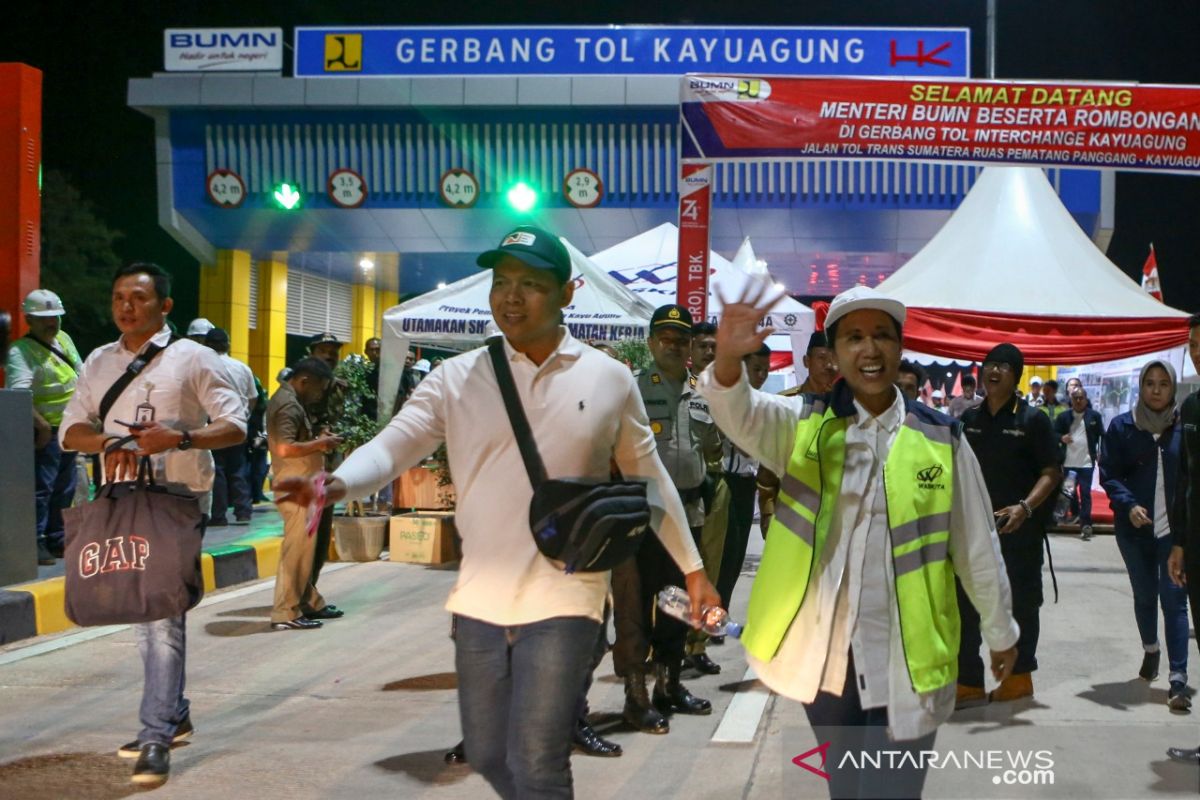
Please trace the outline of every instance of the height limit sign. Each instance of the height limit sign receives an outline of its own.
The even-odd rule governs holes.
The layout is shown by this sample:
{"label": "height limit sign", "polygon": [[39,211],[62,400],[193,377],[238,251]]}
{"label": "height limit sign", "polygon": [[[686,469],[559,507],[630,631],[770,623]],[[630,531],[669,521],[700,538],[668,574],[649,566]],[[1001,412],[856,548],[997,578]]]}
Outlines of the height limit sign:
{"label": "height limit sign", "polygon": [[331,174],[328,181],[327,190],[328,195],[334,204],[343,208],[358,208],[367,200],[368,191],[365,181],[361,175],[351,169],[338,169]]}
{"label": "height limit sign", "polygon": [[591,208],[599,205],[603,197],[603,185],[598,175],[590,169],[581,168],[571,171],[564,180],[563,187],[565,199],[572,205],[578,208]]}

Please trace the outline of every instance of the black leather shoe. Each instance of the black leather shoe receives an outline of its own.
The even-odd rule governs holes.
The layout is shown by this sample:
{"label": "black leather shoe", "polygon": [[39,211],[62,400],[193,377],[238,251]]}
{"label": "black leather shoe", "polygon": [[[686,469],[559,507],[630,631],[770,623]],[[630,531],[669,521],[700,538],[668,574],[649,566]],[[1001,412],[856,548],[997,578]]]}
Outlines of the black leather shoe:
{"label": "black leather shoe", "polygon": [[343,617],[345,612],[333,605],[325,605],[322,609],[304,613],[304,618],[311,620],[335,619]]}
{"label": "black leather shoe", "polygon": [[271,626],[273,630],[313,630],[321,628],[322,624],[320,621],[308,619],[302,616],[289,621],[281,622],[274,622]]}
{"label": "black leather shoe", "polygon": [[640,669],[630,671],[625,677],[625,691],[626,699],[622,714],[624,721],[640,732],[652,734],[665,734],[669,732],[669,723],[651,702],[645,684],[646,673]]}
{"label": "black leather shoe", "polygon": [[705,653],[700,653],[691,656],[691,666],[703,674],[710,675],[715,675],[721,673],[721,666],[715,662]]}
{"label": "black leather shoe", "polygon": [[38,538],[37,545],[37,562],[39,566],[51,566],[56,563],[56,559],[49,549],[45,541]]}
{"label": "black leather shoe", "polygon": [[445,753],[444,758],[444,762],[448,764],[464,764],[468,763],[465,753],[464,742],[460,741],[455,747]]}
{"label": "black leather shoe", "polygon": [[143,746],[133,770],[132,781],[136,784],[148,786],[160,785],[166,781],[169,775],[170,763],[170,755],[168,746],[156,743],[151,743]]}
{"label": "black leather shoe", "polygon": [[711,703],[707,700],[695,696],[680,682],[681,663],[675,662],[669,665],[660,664],[656,665],[656,682],[653,694],[654,705],[661,713],[668,715],[676,713],[691,715],[708,715],[712,713]]}
{"label": "black leather shoe", "polygon": [[620,745],[604,739],[589,725],[581,721],[576,724],[572,739],[574,749],[586,755],[598,757],[620,757],[623,752]]}
{"label": "black leather shoe", "polygon": [[725,635],[719,636],[713,636],[709,637],[708,644],[715,646],[721,646],[725,644]]}
{"label": "black leather shoe", "polygon": [[1166,749],[1167,757],[1174,761],[1195,765],[1200,764],[1200,748],[1179,748],[1174,747]]}

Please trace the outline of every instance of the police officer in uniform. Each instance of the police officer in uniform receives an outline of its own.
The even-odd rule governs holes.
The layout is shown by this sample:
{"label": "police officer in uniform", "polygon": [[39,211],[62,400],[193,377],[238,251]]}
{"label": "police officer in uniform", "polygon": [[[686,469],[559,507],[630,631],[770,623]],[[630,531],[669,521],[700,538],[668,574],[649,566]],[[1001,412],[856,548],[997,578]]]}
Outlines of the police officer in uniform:
{"label": "police officer in uniform", "polygon": [[[336,376],[321,401],[308,409],[313,425],[319,436],[333,434],[334,423],[342,412],[347,388],[346,383]],[[323,508],[316,535],[316,544],[311,582],[315,586],[329,553],[332,534],[334,508],[332,504]],[[336,369],[340,356],[340,348],[344,343],[332,332],[322,332],[311,337],[308,349],[309,355],[322,361],[332,370]],[[335,449],[324,453],[324,469],[331,472],[340,465],[343,459],[341,453]]]}
{"label": "police officer in uniform", "polygon": [[[693,323],[688,309],[677,305],[658,307],[651,319],[648,343],[655,364],[635,376],[660,457],[682,499],[693,537],[699,545],[704,519],[702,488],[706,474],[705,451],[721,447],[706,406],[695,389],[695,379],[687,370]],[[614,590],[617,639],[614,649],[614,667],[626,682],[625,719],[646,732],[666,733],[667,723],[656,724],[655,715],[646,713],[645,662],[652,645],[656,676],[652,705],[662,714],[711,714],[711,702],[695,696],[679,681],[688,627],[667,615],[653,613],[656,594],[667,585],[682,585],[683,576],[655,537],[646,536],[637,555],[637,589]]]}

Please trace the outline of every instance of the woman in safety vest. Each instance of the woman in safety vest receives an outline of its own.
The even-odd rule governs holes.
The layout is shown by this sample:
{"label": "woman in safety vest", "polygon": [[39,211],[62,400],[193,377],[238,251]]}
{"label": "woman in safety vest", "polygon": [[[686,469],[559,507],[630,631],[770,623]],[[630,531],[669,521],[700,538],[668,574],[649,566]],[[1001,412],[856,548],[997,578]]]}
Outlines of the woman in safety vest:
{"label": "woman in safety vest", "polygon": [[752,390],[742,372],[741,357],[758,349],[771,330],[757,327],[779,295],[755,286],[736,302],[724,305],[715,362],[701,377],[700,386],[718,426],[736,445],[781,477],[781,488],[750,599],[742,640],[755,673],[775,692],[802,702],[822,748],[831,797],[919,797],[937,728],[954,709],[960,632],[955,577],[980,613],[982,635],[991,651],[992,674],[999,682],[1011,672],[1019,630],[1011,614],[1011,598],[988,493],[978,464],[956,420],[903,397],[895,386],[902,350],[903,304],[867,287],[856,287],[834,298],[824,325],[841,377],[828,394],[784,398]]}

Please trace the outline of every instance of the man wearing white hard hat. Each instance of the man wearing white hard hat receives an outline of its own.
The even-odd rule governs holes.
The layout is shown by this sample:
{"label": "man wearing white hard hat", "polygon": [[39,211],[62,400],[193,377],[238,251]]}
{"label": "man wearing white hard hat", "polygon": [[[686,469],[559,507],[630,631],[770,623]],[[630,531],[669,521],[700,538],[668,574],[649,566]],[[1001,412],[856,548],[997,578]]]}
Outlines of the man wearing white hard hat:
{"label": "man wearing white hard hat", "polygon": [[[826,763],[831,797],[921,797],[925,771],[915,751],[931,750],[938,728],[955,709],[960,626],[955,583],[957,575],[980,616],[997,681],[1011,672],[1019,630],[1011,614],[1011,594],[999,548],[991,506],[980,468],[958,422],[905,396],[895,386],[901,359],[905,305],[868,287],[856,287],[833,299],[824,325],[840,377],[827,394],[781,398],[750,388],[741,361],[773,332],[757,325],[781,296],[764,284],[724,307],[715,361],[698,382],[715,422],[737,446],[781,477],[781,488],[752,590],[741,641],[756,675],[773,691],[802,703],[819,742],[831,743]],[[844,754],[883,749],[912,755],[874,770],[847,764]]]}
{"label": "man wearing white hard hat", "polygon": [[199,344],[205,344],[205,339],[208,332],[216,327],[212,322],[205,318],[197,318],[192,320],[187,329],[186,336]]}
{"label": "man wearing white hard hat", "polygon": [[30,333],[13,343],[6,359],[6,388],[30,390],[33,395],[33,435],[35,474],[36,527],[39,564],[50,565],[62,554],[64,533],[61,510],[71,504],[76,482],[75,453],[62,450],[58,443],[57,432],[66,406],[75,390],[77,373],[82,361],[71,338],[60,326],[65,312],[61,299],[52,291],[39,288],[28,295],[22,305]]}

